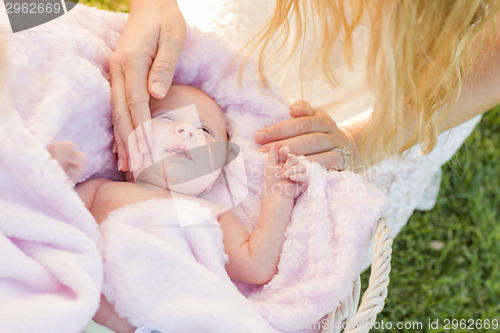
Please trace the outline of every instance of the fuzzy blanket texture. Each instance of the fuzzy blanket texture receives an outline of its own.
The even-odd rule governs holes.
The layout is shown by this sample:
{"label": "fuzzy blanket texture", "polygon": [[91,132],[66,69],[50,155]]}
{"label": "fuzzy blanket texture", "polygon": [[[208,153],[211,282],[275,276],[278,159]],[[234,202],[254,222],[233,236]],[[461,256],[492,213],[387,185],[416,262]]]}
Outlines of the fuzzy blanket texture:
{"label": "fuzzy blanket texture", "polygon": [[[286,235],[277,275],[265,286],[251,286],[230,280],[224,268],[227,258],[222,245],[222,233],[215,218],[188,227],[180,227],[169,200],[151,200],[124,207],[112,213],[100,228],[81,202],[60,166],[48,154],[46,147],[52,139],[71,140],[88,156],[88,164],[80,181],[97,176],[120,179],[111,149],[112,139],[108,62],[128,16],[79,5],[74,10],[58,19],[33,29],[11,35],[6,46],[9,64],[7,102],[1,105],[0,122],[0,332],[79,332],[92,317],[98,307],[101,291],[114,304],[118,312],[136,326],[149,325],[163,332],[261,332],[302,331],[338,306],[352,291],[354,281],[367,250],[371,236],[386,202],[383,193],[351,173],[327,172],[316,164],[308,163],[309,189],[297,200]],[[248,65],[241,88],[238,84],[238,62],[231,63],[236,52],[222,45],[214,37],[189,28],[184,51],[176,69],[175,83],[193,85],[211,95],[225,112],[231,140],[241,148],[246,175],[227,168],[229,176],[237,180],[231,185],[234,192],[248,190],[247,198],[232,210],[249,232],[255,227],[259,215],[260,195],[267,155],[259,152],[253,138],[256,131],[266,126],[289,118],[288,109],[275,89],[260,89],[255,67]],[[187,199],[182,203],[189,214],[203,214],[207,208]],[[224,191],[222,183],[210,192],[211,198]]]}

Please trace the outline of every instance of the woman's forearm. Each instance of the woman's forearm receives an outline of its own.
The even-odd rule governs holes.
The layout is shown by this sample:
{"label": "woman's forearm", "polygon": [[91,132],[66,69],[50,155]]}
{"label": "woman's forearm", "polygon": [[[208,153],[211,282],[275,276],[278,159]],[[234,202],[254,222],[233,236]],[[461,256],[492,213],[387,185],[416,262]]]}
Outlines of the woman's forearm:
{"label": "woman's forearm", "polygon": [[464,81],[460,96],[457,102],[440,124],[438,132],[442,132],[458,125],[470,119],[491,109],[500,103],[500,37],[499,37],[494,48],[493,48],[479,58],[470,74]]}
{"label": "woman's forearm", "polygon": [[[497,31],[498,35],[494,45],[489,44],[484,47],[484,52],[480,56],[471,70],[469,75],[464,78],[458,100],[446,113],[437,125],[438,133],[441,133],[465,122],[472,118],[489,110],[500,103],[500,32],[500,25]],[[340,129],[352,135],[353,147],[347,147],[353,152],[352,159],[352,163],[358,166],[362,165],[361,160],[357,159],[358,155],[356,150],[359,146],[362,135],[368,123],[372,110],[370,109],[364,112],[338,124]],[[371,161],[374,163],[378,161]]]}
{"label": "woman's forearm", "polygon": [[[496,47],[479,59],[471,73],[465,80],[462,87],[461,94],[457,102],[451,109],[447,111],[446,117],[438,124],[438,131],[441,133],[465,122],[478,115],[483,113],[500,104],[500,38],[498,39]],[[358,167],[363,165],[358,149],[363,132],[367,125],[372,111],[372,108],[361,113],[338,124],[339,128],[351,135],[353,143],[351,147],[348,147],[351,152],[351,162],[355,172],[358,165]]]}

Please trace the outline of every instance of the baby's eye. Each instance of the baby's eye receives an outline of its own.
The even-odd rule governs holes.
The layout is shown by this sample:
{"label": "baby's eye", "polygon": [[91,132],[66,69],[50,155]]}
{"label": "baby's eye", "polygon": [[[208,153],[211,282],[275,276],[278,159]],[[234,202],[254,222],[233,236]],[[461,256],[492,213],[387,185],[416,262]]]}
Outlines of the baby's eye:
{"label": "baby's eye", "polygon": [[213,132],[208,128],[206,127],[202,127],[201,130],[210,135],[214,136]]}
{"label": "baby's eye", "polygon": [[176,120],[175,119],[174,116],[168,113],[163,113],[165,114],[161,114],[160,117],[160,118],[165,119],[172,121]]}

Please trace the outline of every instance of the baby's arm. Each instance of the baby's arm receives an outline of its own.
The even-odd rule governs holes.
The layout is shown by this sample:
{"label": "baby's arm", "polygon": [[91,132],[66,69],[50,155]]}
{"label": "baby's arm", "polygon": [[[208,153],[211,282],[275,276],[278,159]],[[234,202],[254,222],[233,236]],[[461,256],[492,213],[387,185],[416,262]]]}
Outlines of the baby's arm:
{"label": "baby's arm", "polygon": [[289,147],[283,147],[278,151],[277,145],[271,145],[269,152],[269,158],[265,173],[266,182],[264,193],[262,197],[260,216],[255,230],[250,234],[241,226],[234,215],[230,212],[226,212],[219,217],[219,221],[224,234],[224,243],[229,259],[226,269],[230,278],[254,284],[266,284],[276,273],[282,246],[285,239],[284,234],[290,220],[291,214],[295,199],[308,187],[307,178],[305,174],[305,166],[299,163],[296,156],[288,155]]}

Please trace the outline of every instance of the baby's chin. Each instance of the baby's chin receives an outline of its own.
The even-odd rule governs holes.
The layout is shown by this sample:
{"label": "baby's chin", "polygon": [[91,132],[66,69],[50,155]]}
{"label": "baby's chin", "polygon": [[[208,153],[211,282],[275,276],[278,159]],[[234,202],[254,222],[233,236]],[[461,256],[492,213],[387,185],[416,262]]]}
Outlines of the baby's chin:
{"label": "baby's chin", "polygon": [[153,189],[165,189],[175,193],[191,196],[197,196],[204,192],[210,191],[214,184],[218,181],[221,171],[217,170],[213,172],[197,178],[190,180],[177,183],[165,179],[152,170],[144,170],[136,179],[130,172],[126,180],[133,182],[141,186]]}
{"label": "baby's chin", "polygon": [[177,184],[169,184],[168,187],[171,192],[179,193],[184,195],[197,196],[204,192],[207,192],[211,190],[214,184],[218,181],[221,172],[222,171],[218,170],[213,172],[197,178]]}

